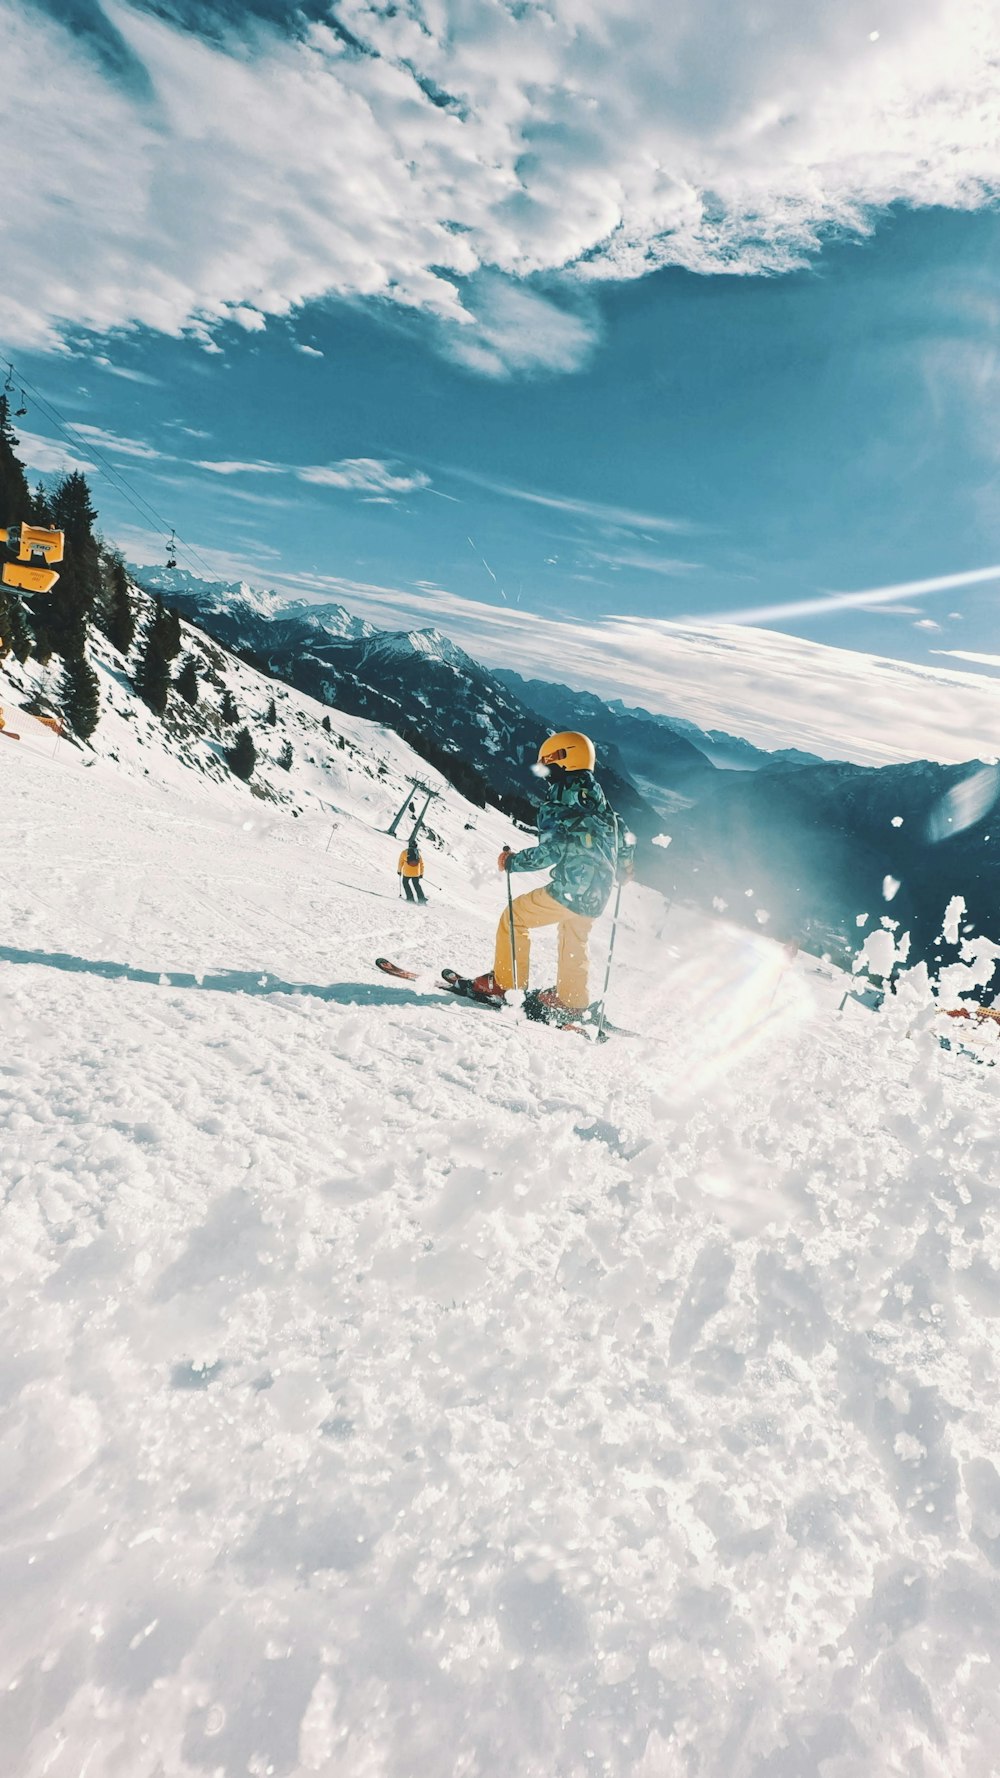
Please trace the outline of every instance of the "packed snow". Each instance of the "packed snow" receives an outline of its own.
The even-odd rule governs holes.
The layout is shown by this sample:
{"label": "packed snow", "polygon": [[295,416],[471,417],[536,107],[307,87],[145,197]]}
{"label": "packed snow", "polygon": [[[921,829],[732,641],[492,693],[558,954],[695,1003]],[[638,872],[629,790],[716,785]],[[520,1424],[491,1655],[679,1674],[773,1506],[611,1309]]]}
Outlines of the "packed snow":
{"label": "packed snow", "polygon": [[[15,1778],[805,1778],[987,1778],[997,1770],[1000,1633],[1000,1256],[997,1028],[959,1048],[924,984],[867,1013],[820,961],[633,887],[627,890],[608,1012],[641,1035],[602,1046],[456,1001],[436,987],[436,967],[485,968],[503,896],[494,861],[510,825],[445,789],[431,807],[426,910],[398,901],[391,819],[424,765],[385,730],[337,716],[328,759],[310,727],[280,801],[207,769],[207,741],[166,753],[123,707],[109,714],[104,755],[77,749],[18,713],[22,742],[0,741],[3,1238],[0,1746]],[[275,738],[315,725],[320,708],[290,693]],[[378,975],[378,953],[419,970],[415,984]],[[601,989],[608,918],[594,929],[595,993]]]}

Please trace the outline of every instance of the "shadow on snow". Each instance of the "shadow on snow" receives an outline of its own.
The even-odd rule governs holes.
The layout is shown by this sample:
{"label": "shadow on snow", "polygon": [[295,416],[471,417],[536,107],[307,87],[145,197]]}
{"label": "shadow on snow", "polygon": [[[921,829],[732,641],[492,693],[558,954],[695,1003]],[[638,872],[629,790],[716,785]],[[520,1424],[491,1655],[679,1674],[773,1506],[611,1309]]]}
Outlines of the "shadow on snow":
{"label": "shadow on snow", "polygon": [[456,1003],[451,997],[445,1002],[440,994],[420,994],[410,990],[373,983],[336,983],[324,985],[288,982],[265,971],[186,972],[149,970],[106,960],[87,959],[68,953],[52,953],[0,945],[0,961],[18,965],[33,965],[97,976],[105,979],[188,990],[192,989],[236,994],[308,996],[341,1005],[409,1005],[424,1006]]}

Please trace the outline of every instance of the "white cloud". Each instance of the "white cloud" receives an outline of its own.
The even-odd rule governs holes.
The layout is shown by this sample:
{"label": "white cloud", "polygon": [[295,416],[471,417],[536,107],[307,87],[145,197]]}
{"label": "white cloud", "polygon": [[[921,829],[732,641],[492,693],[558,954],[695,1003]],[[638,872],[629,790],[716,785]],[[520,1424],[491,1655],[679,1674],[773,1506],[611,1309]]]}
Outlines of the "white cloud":
{"label": "white cloud", "polygon": [[686,521],[599,502],[551,494],[524,488],[450,465],[446,472],[461,481],[489,492],[552,510],[592,525],[615,531],[620,530],[671,534],[689,532],[694,528]]}
{"label": "white cloud", "polygon": [[41,437],[30,432],[20,431],[17,435],[18,439],[17,454],[26,466],[43,474],[50,473],[68,474],[77,471],[84,473],[93,473],[97,466],[69,449],[59,441]]}
{"label": "white cloud", "polygon": [[678,558],[646,554],[634,549],[626,549],[613,552],[588,550],[589,561],[616,569],[634,569],[669,576],[684,574],[697,570],[702,564]]}
{"label": "white cloud", "polygon": [[289,473],[285,466],[262,461],[218,460],[198,460],[194,466],[216,475],[225,476],[248,474],[275,475]]}
{"label": "white cloud", "polygon": [[162,386],[161,379],[148,373],[116,364],[105,356],[95,354],[92,359],[92,363],[108,373],[121,379],[145,386],[154,387]]}
{"label": "white cloud", "polygon": [[927,618],[917,620],[913,627],[921,630],[932,631],[940,631],[941,625],[934,620]]}
{"label": "white cloud", "polygon": [[[1000,580],[1000,564],[986,568],[853,592],[834,592],[808,596],[802,599],[725,611],[698,620],[715,624],[759,624],[852,609],[877,608],[899,597],[920,596]],[[925,622],[921,627],[931,627]]]}
{"label": "white cloud", "polygon": [[991,668],[1000,671],[1000,655],[958,650],[934,650],[936,655]]}
{"label": "white cloud", "polygon": [[918,606],[887,604],[872,604],[856,607],[860,615],[918,616],[921,608]]}
{"label": "white cloud", "polygon": [[497,378],[536,371],[567,372],[580,368],[590,356],[598,336],[594,320],[559,305],[537,291],[517,284],[495,273],[482,273],[465,293],[464,307],[469,319],[464,326],[441,320],[441,343],[446,355],[474,372]]}
{"label": "white cloud", "polygon": [[191,327],[205,343],[224,321],[254,331],[323,294],[388,301],[437,316],[448,351],[485,374],[576,365],[592,346],[592,326],[573,304],[557,303],[523,281],[570,271],[575,280],[636,277],[661,264],[746,274],[787,269],[809,259],[826,230],[865,232],[888,203],[974,207],[992,200],[1000,183],[999,23],[995,0],[882,0],[876,46],[863,0],[803,7],[799,0],[772,0],[765,13],[724,0],[549,0],[545,6],[466,0],[462,7],[341,0],[337,19],[370,53],[353,53],[333,28],[316,22],[286,41],[263,29],[218,43],[115,0],[103,8],[142,78],[125,83],[104,72],[89,42],[35,9],[2,0],[5,90],[17,96],[17,127],[4,136],[5,184],[18,193],[0,292],[0,334],[15,345],[53,343],[69,326],[104,331],[138,323],[174,334]]}
{"label": "white cloud", "polygon": [[147,443],[110,432],[98,427],[80,422],[74,422],[73,432],[84,439],[86,444],[111,454],[146,460],[160,460],[163,454]]}
{"label": "white cloud", "polygon": [[299,480],[311,484],[362,492],[381,497],[421,490],[429,485],[429,477],[421,471],[400,472],[381,460],[368,458],[342,460],[327,466],[310,466],[298,468],[294,472]]}
{"label": "white cloud", "polygon": [[260,332],[266,330],[266,318],[259,310],[247,305],[235,305],[228,310],[227,318],[248,332]]}
{"label": "white cloud", "polygon": [[304,483],[360,493],[371,501],[390,504],[399,495],[429,488],[429,477],[420,470],[403,471],[384,460],[370,458],[343,459],[328,465],[288,465],[260,460],[204,460],[196,462],[195,467],[223,477],[247,475],[292,476]]}

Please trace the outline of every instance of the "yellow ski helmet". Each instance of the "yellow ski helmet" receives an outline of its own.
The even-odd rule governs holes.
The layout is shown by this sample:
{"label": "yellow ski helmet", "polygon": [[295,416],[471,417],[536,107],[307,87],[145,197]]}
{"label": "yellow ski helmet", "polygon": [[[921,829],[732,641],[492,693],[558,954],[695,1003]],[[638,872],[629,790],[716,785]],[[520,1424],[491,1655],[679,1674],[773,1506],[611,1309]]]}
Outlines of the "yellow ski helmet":
{"label": "yellow ski helmet", "polygon": [[541,746],[538,757],[538,763],[544,766],[557,765],[566,771],[594,770],[596,763],[596,751],[593,741],[584,734],[570,731],[552,735]]}

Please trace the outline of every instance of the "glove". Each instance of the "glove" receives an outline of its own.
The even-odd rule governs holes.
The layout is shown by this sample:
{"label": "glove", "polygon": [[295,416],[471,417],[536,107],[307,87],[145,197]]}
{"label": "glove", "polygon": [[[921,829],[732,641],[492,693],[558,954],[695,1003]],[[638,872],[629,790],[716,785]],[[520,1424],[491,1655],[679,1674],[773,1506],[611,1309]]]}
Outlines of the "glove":
{"label": "glove", "polygon": [[497,866],[498,870],[505,872],[509,870],[509,861],[514,856],[513,851],[509,846],[505,845],[498,858],[498,862]]}

